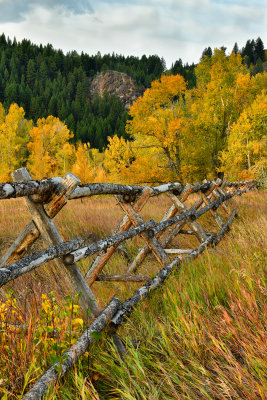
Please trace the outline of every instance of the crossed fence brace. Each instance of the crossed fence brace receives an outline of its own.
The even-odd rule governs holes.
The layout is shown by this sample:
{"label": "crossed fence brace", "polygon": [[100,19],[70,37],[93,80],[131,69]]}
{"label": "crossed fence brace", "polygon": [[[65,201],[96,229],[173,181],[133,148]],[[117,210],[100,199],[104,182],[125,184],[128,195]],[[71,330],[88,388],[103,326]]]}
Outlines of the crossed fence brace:
{"label": "crossed fence brace", "polygon": [[[237,214],[227,203],[231,202],[234,196],[247,192],[255,186],[255,181],[235,182],[231,183],[219,180],[181,186],[178,182],[151,188],[147,186],[106,184],[90,184],[79,186],[80,180],[69,172],[63,178],[55,178],[38,181],[33,181],[25,167],[13,172],[14,183],[0,184],[0,199],[16,197],[24,197],[31,215],[32,219],[0,260],[0,287],[50,260],[55,260],[57,267],[66,271],[74,293],[81,293],[80,302],[84,310],[90,309],[95,319],[77,342],[75,346],[66,353],[67,358],[61,366],[62,377],[93,340],[89,332],[100,331],[109,323],[114,342],[120,352],[124,351],[122,343],[116,334],[117,329],[131,313],[135,306],[166,279],[174,268],[180,266],[183,262],[196,257],[209,245],[217,245]],[[76,238],[68,242],[63,241],[54,223],[53,219],[69,200],[96,195],[97,194],[114,194],[125,215],[111,236],[88,245],[86,239]],[[131,282],[146,281],[145,285],[135,291],[133,296],[122,303],[119,299],[112,299],[103,311],[99,310],[96,298],[91,288],[96,280],[105,281],[127,281]],[[145,243],[129,266],[125,275],[105,275],[101,273],[121,242],[139,235]],[[166,194],[170,199],[172,204],[158,224],[153,220],[145,222],[139,213],[151,197]],[[58,369],[54,365],[47,371],[23,399],[39,399],[46,391],[50,383],[59,378]],[[146,276],[135,274],[145,259],[151,252],[161,268],[155,277],[151,279]],[[171,249],[167,248],[178,234],[195,235],[200,244],[196,249],[175,248]],[[205,231],[196,220],[209,211],[220,229],[218,233]],[[98,254],[84,277],[79,269],[76,262],[92,254]],[[27,252],[36,240],[41,237],[48,248],[26,257]],[[221,205],[228,216],[227,222],[223,221],[217,210]],[[184,204],[192,193],[198,195],[191,206]],[[170,260],[171,255],[177,255],[174,259]],[[184,229],[187,224],[189,229]]]}

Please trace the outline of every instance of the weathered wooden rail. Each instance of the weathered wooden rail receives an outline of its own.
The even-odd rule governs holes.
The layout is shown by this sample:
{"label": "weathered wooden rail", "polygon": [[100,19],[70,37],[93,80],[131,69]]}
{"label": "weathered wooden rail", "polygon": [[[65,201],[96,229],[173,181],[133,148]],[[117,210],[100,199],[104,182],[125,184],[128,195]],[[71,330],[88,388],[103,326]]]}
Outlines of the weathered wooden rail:
{"label": "weathered wooden rail", "polygon": [[[0,199],[24,197],[32,219],[0,260],[0,287],[20,276],[51,260],[55,260],[58,267],[66,271],[73,293],[81,293],[80,301],[84,311],[90,309],[94,319],[74,346],[65,353],[64,361],[60,366],[60,374],[57,364],[53,365],[35,384],[24,397],[24,399],[39,399],[45,394],[49,386],[66,373],[93,341],[92,332],[100,332],[108,325],[116,345],[121,353],[126,350],[116,334],[118,327],[129,317],[136,305],[164,282],[173,270],[189,260],[198,256],[209,246],[216,246],[230,226],[237,213],[231,202],[234,197],[247,192],[255,186],[255,181],[227,182],[219,180],[200,183],[182,185],[178,183],[171,183],[151,188],[147,186],[110,184],[92,184],[80,185],[79,179],[69,172],[64,178],[54,178],[37,181],[32,180],[27,170],[23,168],[13,172],[13,178],[15,182],[0,184]],[[63,241],[54,223],[53,219],[69,200],[107,194],[116,196],[117,202],[125,214],[121,222],[116,228],[111,236],[87,245],[86,239],[76,238],[67,242]],[[114,297],[103,311],[99,309],[97,300],[91,288],[96,280],[103,282],[108,281],[122,281],[135,282],[146,281],[145,285],[139,288],[133,295],[123,302]],[[138,234],[145,243],[123,274],[109,275],[101,274],[104,268],[120,244]],[[140,211],[152,196],[167,195],[172,203],[160,222],[152,220],[145,222],[140,215]],[[147,256],[152,253],[161,270],[152,278],[145,275],[136,275],[136,272]],[[200,243],[196,249],[186,248],[168,248],[178,234],[195,236]],[[209,211],[220,230],[216,233],[204,230],[196,219]],[[79,260],[97,253],[96,258],[84,276],[76,264]],[[48,247],[27,257],[27,253],[35,241],[41,237]],[[224,216],[218,214],[220,206]],[[189,201],[193,196],[193,203]],[[225,215],[228,219],[224,222]]]}

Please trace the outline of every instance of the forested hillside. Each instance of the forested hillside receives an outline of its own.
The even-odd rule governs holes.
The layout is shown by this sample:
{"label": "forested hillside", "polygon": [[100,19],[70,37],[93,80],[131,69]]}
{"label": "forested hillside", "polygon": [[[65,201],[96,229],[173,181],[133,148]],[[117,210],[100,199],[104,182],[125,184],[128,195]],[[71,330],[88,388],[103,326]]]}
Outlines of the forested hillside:
{"label": "forested hillside", "polygon": [[[101,149],[107,145],[107,138],[115,133],[119,136],[125,136],[125,126],[127,115],[124,107],[118,99],[111,96],[100,97],[96,95],[90,97],[89,88],[89,81],[99,72],[106,72],[108,69],[126,73],[133,78],[137,86],[142,91],[149,87],[152,81],[160,77],[166,68],[165,61],[156,55],[139,57],[108,54],[102,56],[99,52],[95,55],[90,55],[83,53],[79,55],[75,51],[65,54],[60,50],[55,50],[49,43],[45,46],[32,44],[29,40],[24,39],[20,42],[6,38],[3,33],[0,37],[0,100],[7,110],[11,103],[16,103],[25,110],[26,117],[36,122],[39,117],[46,117],[50,114],[61,119],[74,134],[74,142],[81,140],[85,142],[90,142],[92,146]],[[180,60],[175,66],[175,73],[184,74],[192,87],[194,84],[194,66],[182,65]]]}
{"label": "forested hillside", "polygon": [[[267,83],[266,72],[262,72],[265,59],[264,47],[260,38],[248,42],[240,53],[236,44],[230,56],[226,54],[225,48],[212,50],[207,47],[203,52],[200,62],[197,66],[184,66],[179,59],[168,72],[163,59],[157,56],[127,57],[117,55],[91,56],[74,52],[64,55],[61,50],[54,50],[51,45],[37,46],[24,39],[20,44],[1,35],[0,40],[0,180],[7,181],[16,167],[27,166],[35,178],[63,175],[67,171],[73,171],[83,182],[114,181],[151,183],[212,178],[219,174],[227,173],[231,179],[254,177],[264,174],[264,167],[266,163],[266,91]],[[121,78],[122,86],[128,80],[125,90],[132,91],[134,100],[138,92],[129,84],[134,77],[142,94],[130,107],[128,114],[116,90]],[[105,80],[107,76],[119,80],[112,83],[110,94],[106,91]],[[120,73],[108,73],[114,69],[128,73],[132,78]],[[89,90],[95,81],[94,92]]]}
{"label": "forested hillside", "polygon": [[[195,65],[184,65],[181,58],[174,63],[169,71],[167,71],[164,59],[156,55],[139,57],[114,54],[107,54],[102,56],[99,52],[95,55],[90,55],[73,51],[64,55],[62,51],[53,49],[52,45],[36,45],[25,39],[20,42],[6,38],[3,33],[0,37],[0,100],[6,109],[14,102],[24,109],[26,118],[31,119],[36,122],[39,117],[46,117],[53,115],[63,121],[74,134],[73,141],[90,142],[91,146],[100,150],[107,146],[107,137],[115,134],[125,137],[125,126],[127,118],[127,113],[118,98],[111,95],[106,95],[101,97],[96,94],[90,95],[89,83],[97,73],[112,70],[126,73],[133,78],[138,88],[142,91],[149,87],[152,81],[159,78],[164,72],[170,74],[179,74],[184,77],[189,89],[196,86]],[[252,75],[263,70],[262,64],[264,60],[264,45],[259,37],[256,41],[248,40],[245,47],[241,51],[244,62],[250,68]],[[213,55],[210,47],[203,51],[202,57]],[[233,51],[239,52],[237,44],[235,44]]]}

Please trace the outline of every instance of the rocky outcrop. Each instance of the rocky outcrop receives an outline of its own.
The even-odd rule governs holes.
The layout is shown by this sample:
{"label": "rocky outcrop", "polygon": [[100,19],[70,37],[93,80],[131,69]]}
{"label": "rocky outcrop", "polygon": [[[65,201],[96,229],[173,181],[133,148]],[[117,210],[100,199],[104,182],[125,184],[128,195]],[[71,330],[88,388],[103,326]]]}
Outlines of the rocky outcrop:
{"label": "rocky outcrop", "polygon": [[115,71],[111,70],[107,70],[109,71],[99,73],[94,77],[90,83],[90,95],[92,96],[97,93],[102,96],[105,91],[109,94],[118,97],[127,108],[141,95],[143,94],[143,90],[137,88],[133,79],[125,73]]}

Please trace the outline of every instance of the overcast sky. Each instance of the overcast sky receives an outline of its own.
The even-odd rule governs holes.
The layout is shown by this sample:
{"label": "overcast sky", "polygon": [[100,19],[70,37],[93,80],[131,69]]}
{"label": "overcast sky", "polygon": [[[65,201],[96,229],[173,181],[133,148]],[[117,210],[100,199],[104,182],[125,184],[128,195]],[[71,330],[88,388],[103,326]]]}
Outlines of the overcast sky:
{"label": "overcast sky", "polygon": [[267,45],[267,5],[266,0],[0,0],[0,33],[4,33],[11,38],[16,37],[18,41],[26,38],[37,44],[44,44],[51,43],[55,49],[60,48],[65,52],[72,50],[94,54],[99,51],[103,54],[113,52],[126,55],[135,55],[139,56],[156,54],[165,58],[168,67],[177,59],[182,58],[183,62],[198,62],[204,48],[209,46],[213,47],[227,46],[227,52],[231,51],[236,41],[241,48],[248,39],[261,37],[266,49]]}

